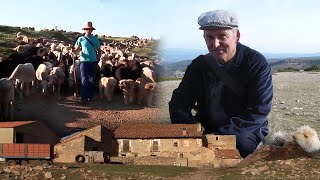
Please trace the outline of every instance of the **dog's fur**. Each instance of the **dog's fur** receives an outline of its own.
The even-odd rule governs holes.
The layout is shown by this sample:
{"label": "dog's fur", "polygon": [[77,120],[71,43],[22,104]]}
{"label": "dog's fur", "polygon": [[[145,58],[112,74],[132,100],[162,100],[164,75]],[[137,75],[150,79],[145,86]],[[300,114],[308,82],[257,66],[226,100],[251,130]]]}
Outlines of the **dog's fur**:
{"label": "dog's fur", "polygon": [[124,104],[127,105],[128,105],[133,103],[135,98],[135,84],[133,80],[131,79],[124,79],[119,81],[119,86],[120,90],[122,90],[124,98]]}
{"label": "dog's fur", "polygon": [[292,143],[292,142],[296,143],[301,146],[301,148],[305,150],[306,152],[311,153],[316,152],[320,150],[320,143],[317,132],[312,128],[306,125],[298,128],[295,131],[291,132],[285,132],[279,131],[273,134],[272,138],[271,139],[272,144],[281,146],[287,143]]}
{"label": "dog's fur", "polygon": [[117,80],[113,77],[103,77],[100,79],[99,86],[100,99],[103,99],[104,95],[106,97],[108,102],[111,102],[113,99],[115,87],[117,86]]}

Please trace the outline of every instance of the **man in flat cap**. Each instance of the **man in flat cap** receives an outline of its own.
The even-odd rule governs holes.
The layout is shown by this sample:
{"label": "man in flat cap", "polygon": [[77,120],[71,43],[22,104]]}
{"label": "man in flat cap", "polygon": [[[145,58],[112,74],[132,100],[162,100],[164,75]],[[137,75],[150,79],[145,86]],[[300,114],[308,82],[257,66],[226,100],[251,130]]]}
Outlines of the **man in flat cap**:
{"label": "man in flat cap", "polygon": [[92,31],[96,29],[92,26],[92,22],[88,21],[89,22],[86,22],[83,28],[84,32],[84,36],[80,36],[77,40],[74,47],[75,47],[74,51],[76,52],[81,50],[80,63],[81,86],[81,102],[83,105],[87,105],[89,101],[93,98],[94,94],[94,90],[96,77],[96,73],[98,64],[98,59],[100,59],[101,53],[100,47],[100,43],[99,39],[95,36],[92,35]]}
{"label": "man in flat cap", "polygon": [[[209,53],[205,55],[200,55],[188,66],[184,76],[178,88],[174,90],[169,105],[170,116],[172,123],[195,123],[200,122],[204,129],[204,133],[210,133],[226,135],[236,135],[236,145],[242,158],[247,156],[253,152],[261,142],[265,143],[265,136],[269,133],[267,117],[271,109],[273,96],[272,75],[271,68],[262,54],[240,43],[240,32],[238,28],[238,18],[234,13],[224,10],[217,10],[204,13],[197,19],[203,34]],[[195,116],[192,115],[191,110],[196,106],[196,112]]]}

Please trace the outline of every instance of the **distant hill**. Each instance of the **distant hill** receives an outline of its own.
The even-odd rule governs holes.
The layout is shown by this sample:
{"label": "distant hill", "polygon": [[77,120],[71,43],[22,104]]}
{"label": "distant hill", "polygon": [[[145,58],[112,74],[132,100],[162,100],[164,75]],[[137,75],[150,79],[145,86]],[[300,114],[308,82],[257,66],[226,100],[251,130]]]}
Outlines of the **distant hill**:
{"label": "distant hill", "polygon": [[[16,38],[17,33],[21,31],[21,34],[28,36],[29,40],[31,37],[32,39],[41,38],[39,37],[50,39],[54,39],[68,43],[73,45],[78,37],[83,34],[79,32],[68,32],[61,30],[47,29],[45,30],[35,31],[35,29],[31,27],[15,27],[0,25],[0,57],[6,56],[16,52],[12,49],[17,46],[19,42]],[[139,56],[150,57],[148,58],[154,59],[158,57],[158,52],[159,42],[158,40],[154,40],[145,47],[143,48],[134,48],[129,50],[135,53]],[[121,41],[119,40],[134,38],[134,36],[130,37],[114,37],[102,35],[97,35],[101,42],[106,42],[108,43],[114,41]]]}
{"label": "distant hill", "polygon": [[164,62],[172,62],[170,63],[181,61],[194,59],[195,58],[201,54],[206,54],[207,52],[207,50],[195,49],[191,49],[173,48],[168,48],[160,50],[161,56]]}
{"label": "distant hill", "polygon": [[[187,60],[191,60],[195,58],[201,54],[205,54],[209,52],[205,49],[193,49],[175,48],[166,48],[161,50],[161,56],[164,62],[175,62]],[[287,58],[295,58],[300,57],[304,58],[309,57],[315,57],[320,56],[320,52],[318,53],[266,53],[262,52],[262,53],[268,60],[273,61],[283,60]]]}
{"label": "distant hill", "polygon": [[[284,71],[288,69],[292,69],[303,70],[309,68],[313,66],[319,66],[320,68],[320,56],[315,56],[313,57],[297,57],[293,58],[277,59],[268,59],[268,61],[272,68],[273,72],[282,71],[280,70]],[[185,61],[171,62],[164,62],[163,65],[163,72],[164,70],[163,76],[166,77],[178,77],[184,74],[180,72],[184,72],[189,64],[190,64],[192,60],[183,60]]]}

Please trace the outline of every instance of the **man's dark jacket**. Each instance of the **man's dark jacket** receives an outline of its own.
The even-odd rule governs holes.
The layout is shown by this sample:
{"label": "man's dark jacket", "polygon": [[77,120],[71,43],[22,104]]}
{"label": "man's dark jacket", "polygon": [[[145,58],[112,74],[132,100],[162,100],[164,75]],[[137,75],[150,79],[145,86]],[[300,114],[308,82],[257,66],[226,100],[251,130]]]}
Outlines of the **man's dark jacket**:
{"label": "man's dark jacket", "polygon": [[[170,115],[172,123],[195,123],[200,122],[204,128],[206,133],[231,134],[235,135],[242,131],[254,133],[263,142],[265,142],[265,136],[269,133],[268,126],[267,116],[271,110],[273,93],[272,78],[271,68],[262,54],[239,43],[238,43],[235,57],[228,63],[224,65],[219,65],[215,59],[211,59],[213,63],[217,63],[216,66],[230,76],[235,83],[236,90],[227,85],[225,81],[221,81],[218,75],[209,68],[208,63],[205,59],[205,56],[201,55],[192,61],[192,63],[188,66],[184,76],[178,88],[173,91],[172,98],[169,104]],[[191,110],[196,104],[197,112],[196,116],[192,116]]]}

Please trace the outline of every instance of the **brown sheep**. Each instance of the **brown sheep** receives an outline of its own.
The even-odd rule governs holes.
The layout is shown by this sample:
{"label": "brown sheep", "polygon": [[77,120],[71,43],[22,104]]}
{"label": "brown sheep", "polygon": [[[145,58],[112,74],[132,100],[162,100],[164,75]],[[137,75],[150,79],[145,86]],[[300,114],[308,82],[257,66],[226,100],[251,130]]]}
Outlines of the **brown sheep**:
{"label": "brown sheep", "polygon": [[114,93],[113,95],[116,85],[117,87],[117,80],[113,77],[102,77],[100,80],[99,85],[99,89],[100,97],[102,100],[104,95],[106,97],[108,102],[110,102],[114,99],[113,98]]}
{"label": "brown sheep", "polygon": [[124,98],[124,104],[127,105],[132,104],[134,102],[135,94],[135,85],[133,80],[131,79],[124,79],[119,81],[119,86],[120,90],[122,90]]}

